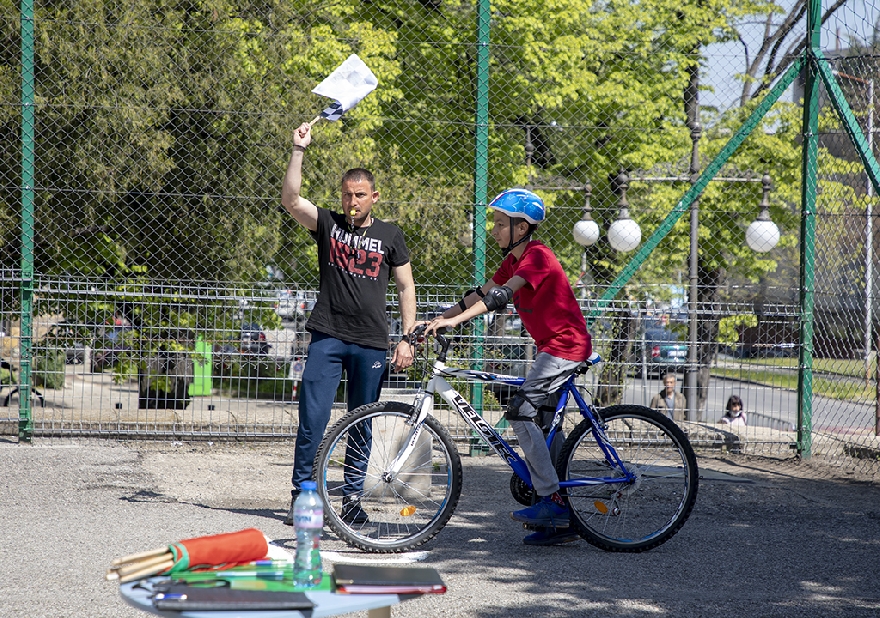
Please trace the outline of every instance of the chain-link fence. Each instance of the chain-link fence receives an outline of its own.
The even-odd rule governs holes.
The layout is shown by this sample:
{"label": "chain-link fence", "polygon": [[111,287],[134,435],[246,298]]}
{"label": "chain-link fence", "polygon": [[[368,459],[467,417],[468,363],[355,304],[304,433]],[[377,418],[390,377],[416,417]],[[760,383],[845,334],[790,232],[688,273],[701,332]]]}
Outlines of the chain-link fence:
{"label": "chain-link fence", "polygon": [[[491,276],[503,253],[489,235],[486,203],[509,186],[529,186],[546,200],[549,216],[536,235],[554,250],[570,278],[606,364],[590,378],[595,401],[651,403],[669,372],[687,397],[688,424],[699,444],[786,456],[826,456],[842,466],[872,467],[878,456],[874,227],[876,188],[823,86],[813,132],[803,108],[811,48],[824,55],[873,153],[878,6],[871,2],[830,4],[822,9],[821,46],[808,45],[806,13],[818,3],[704,2],[689,6],[647,3],[436,2],[432,0],[311,5],[305,3],[65,2],[29,4],[2,11],[0,90],[0,289],[5,429],[19,435],[279,439],[295,433],[298,383],[310,336],[304,327],[317,292],[317,256],[311,237],[280,207],[280,188],[297,124],[311,119],[328,103],[310,90],[353,52],[378,76],[380,86],[337,122],[319,121],[305,160],[303,194],[320,207],[338,209],[340,173],[353,166],[373,169],[381,196],[374,213],[402,227],[410,249],[421,317],[431,317]],[[514,312],[461,329],[456,362],[508,373],[524,373],[535,351]],[[509,393],[488,387],[472,392],[484,414],[498,421]],[[731,395],[742,397],[749,422],[744,428],[719,423]],[[419,373],[388,374],[385,395],[405,397]],[[394,289],[388,299],[391,339],[400,336]],[[438,413],[462,439],[467,428],[440,409]],[[803,157],[816,134],[818,158]]]}

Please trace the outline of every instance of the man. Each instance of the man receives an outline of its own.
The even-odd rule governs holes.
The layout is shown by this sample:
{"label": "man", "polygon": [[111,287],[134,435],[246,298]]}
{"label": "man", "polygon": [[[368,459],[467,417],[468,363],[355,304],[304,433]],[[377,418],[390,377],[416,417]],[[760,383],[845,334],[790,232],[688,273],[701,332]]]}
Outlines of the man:
{"label": "man", "polygon": [[[403,332],[408,334],[414,325],[416,310],[415,291],[408,251],[400,228],[373,217],[372,208],[379,198],[373,175],[365,169],[357,168],[346,171],[341,180],[342,215],[318,207],[300,195],[304,154],[312,140],[310,123],[303,123],[293,134],[294,145],[282,189],[282,204],[297,222],[308,230],[317,243],[320,281],[318,298],[305,328],[312,334],[303,375],[293,470],[290,509],[284,524],[293,525],[293,504],[304,481],[311,479],[313,461],[330,417],[333,401],[344,369],[348,379],[348,410],[378,401],[385,369],[389,335],[386,317],[386,297],[389,278],[393,274],[398,292],[399,309]],[[413,353],[405,337],[396,345],[391,362],[399,372],[413,364]],[[368,518],[357,502],[344,500],[342,516],[348,523],[364,523]],[[358,446],[364,449],[371,448],[371,435],[362,435]],[[364,483],[362,477],[350,479],[352,494]],[[365,470],[366,462],[357,462],[356,466]]]}
{"label": "man", "polygon": [[556,393],[569,377],[591,354],[591,340],[585,321],[566,274],[552,251],[542,243],[531,240],[531,235],[546,216],[543,201],[532,192],[522,189],[510,189],[497,196],[489,206],[494,209],[492,236],[506,256],[492,278],[481,287],[467,293],[460,302],[429,323],[425,333],[433,333],[442,328],[450,328],[484,313],[501,309],[512,299],[525,328],[535,340],[538,352],[525,381],[510,400],[505,416],[519,440],[538,500],[534,506],[511,513],[511,518],[539,529],[522,540],[527,545],[554,545],[578,540],[579,536],[569,526],[569,508],[559,492],[559,482],[553,459],[540,426],[541,407],[556,403]]}
{"label": "man", "polygon": [[676,374],[672,373],[667,373],[663,379],[664,388],[652,398],[650,407],[667,416],[675,421],[685,421],[685,412],[687,404],[684,395],[676,391]]}

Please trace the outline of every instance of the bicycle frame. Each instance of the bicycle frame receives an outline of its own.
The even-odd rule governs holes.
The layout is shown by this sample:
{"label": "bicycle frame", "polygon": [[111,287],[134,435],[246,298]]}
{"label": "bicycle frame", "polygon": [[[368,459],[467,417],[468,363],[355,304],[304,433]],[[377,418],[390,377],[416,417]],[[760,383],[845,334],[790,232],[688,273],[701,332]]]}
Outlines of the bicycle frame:
{"label": "bicycle frame", "polygon": [[[466,399],[448,383],[445,377],[455,377],[477,382],[497,382],[517,387],[526,381],[522,377],[465,369],[447,368],[444,361],[445,354],[441,354],[433,363],[432,374],[425,389],[417,395],[414,406],[418,412],[410,423],[413,427],[405,447],[401,450],[383,475],[387,481],[395,477],[415,447],[425,419],[432,409],[435,393],[439,394],[465,421],[489,447],[493,449],[531,489],[532,484],[528,468],[524,460],[474,408]],[[635,480],[635,475],[626,468],[608,439],[597,416],[579,393],[574,380],[581,372],[577,371],[568,378],[562,389],[547,439],[548,449],[551,444],[563,420],[563,413],[570,397],[574,399],[582,416],[591,421],[595,439],[609,465],[620,472],[621,476],[607,477],[586,477],[560,481],[560,488],[629,483]]]}

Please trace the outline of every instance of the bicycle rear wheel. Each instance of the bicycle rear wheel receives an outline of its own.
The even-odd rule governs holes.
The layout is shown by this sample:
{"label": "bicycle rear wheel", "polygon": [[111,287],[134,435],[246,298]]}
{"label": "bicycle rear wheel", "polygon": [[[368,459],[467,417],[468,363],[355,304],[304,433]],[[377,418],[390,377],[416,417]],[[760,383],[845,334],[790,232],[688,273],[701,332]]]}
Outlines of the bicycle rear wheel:
{"label": "bicycle rear wheel", "polygon": [[[607,437],[626,469],[635,474],[635,481],[571,487],[565,490],[571,509],[571,523],[586,541],[606,551],[639,552],[650,550],[669,540],[684,525],[694,506],[698,487],[698,471],[695,454],[685,434],[672,420],[649,408],[633,405],[618,405],[600,410]],[[597,443],[591,422],[584,419],[574,430],[564,444],[556,467],[560,478],[622,478],[624,473],[608,461]]]}
{"label": "bicycle rear wheel", "polygon": [[327,432],[318,450],[314,465],[314,474],[324,506],[325,522],[337,535],[351,545],[369,552],[390,553],[410,550],[428,541],[442,529],[452,515],[459,499],[462,486],[462,468],[459,454],[447,430],[433,417],[427,416],[413,451],[394,478],[387,478],[385,474],[409,437],[412,428],[408,421],[416,414],[412,405],[396,402],[380,402],[359,407],[343,417]]}

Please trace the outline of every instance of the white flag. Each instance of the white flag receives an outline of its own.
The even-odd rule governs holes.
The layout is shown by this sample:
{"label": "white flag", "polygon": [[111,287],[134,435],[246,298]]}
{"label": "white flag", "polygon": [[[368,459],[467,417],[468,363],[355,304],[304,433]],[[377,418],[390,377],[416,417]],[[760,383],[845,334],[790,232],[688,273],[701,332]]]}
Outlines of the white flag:
{"label": "white flag", "polygon": [[330,120],[338,120],[347,111],[351,109],[378,86],[378,79],[366,65],[356,54],[352,54],[336,69],[329,76],[313,89],[313,93],[333,99],[336,101],[323,111],[319,116]]}

